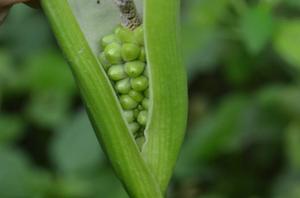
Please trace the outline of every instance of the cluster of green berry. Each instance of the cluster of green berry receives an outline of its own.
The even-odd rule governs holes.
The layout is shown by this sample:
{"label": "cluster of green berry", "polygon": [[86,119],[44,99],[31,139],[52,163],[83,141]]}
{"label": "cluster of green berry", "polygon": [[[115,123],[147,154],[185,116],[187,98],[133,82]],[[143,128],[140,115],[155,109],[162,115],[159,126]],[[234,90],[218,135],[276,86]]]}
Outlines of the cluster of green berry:
{"label": "cluster of green berry", "polygon": [[102,51],[99,57],[100,61],[104,68],[115,89],[121,105],[123,109],[123,113],[129,125],[131,131],[136,138],[143,136],[143,132],[147,123],[147,117],[149,105],[149,88],[148,73],[146,67],[147,63],[144,45],[144,38],[143,27],[139,26],[133,31],[123,27],[117,27],[114,33],[106,36],[101,39],[101,47]]}

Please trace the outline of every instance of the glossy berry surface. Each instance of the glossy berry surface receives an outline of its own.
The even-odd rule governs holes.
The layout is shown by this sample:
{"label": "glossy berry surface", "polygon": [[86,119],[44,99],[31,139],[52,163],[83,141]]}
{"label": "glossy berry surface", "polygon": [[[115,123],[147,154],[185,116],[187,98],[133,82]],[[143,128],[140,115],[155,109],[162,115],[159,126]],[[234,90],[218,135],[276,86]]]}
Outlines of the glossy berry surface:
{"label": "glossy berry surface", "polygon": [[144,135],[143,132],[147,124],[148,117],[149,101],[150,100],[148,75],[146,55],[144,44],[144,34],[143,27],[141,26],[132,31],[126,28],[120,26],[116,28],[113,34],[107,35],[100,40],[100,45],[101,51],[98,57],[110,80],[123,110],[123,116],[128,124],[129,129],[133,134],[136,139],[143,139]]}

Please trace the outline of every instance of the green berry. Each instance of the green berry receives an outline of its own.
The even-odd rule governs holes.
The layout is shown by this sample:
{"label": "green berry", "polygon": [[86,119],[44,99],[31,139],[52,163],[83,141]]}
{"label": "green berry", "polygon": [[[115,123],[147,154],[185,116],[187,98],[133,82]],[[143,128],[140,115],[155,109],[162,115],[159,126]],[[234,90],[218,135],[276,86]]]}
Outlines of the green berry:
{"label": "green berry", "polygon": [[125,65],[125,70],[128,75],[128,76],[132,77],[136,77],[140,76],[143,72],[145,67],[145,63],[140,61],[134,61],[132,62],[127,62]]}
{"label": "green berry", "polygon": [[149,88],[145,90],[144,93],[145,97],[148,98],[150,97],[150,92]]}
{"label": "green berry", "polygon": [[118,27],[115,31],[115,36],[116,34],[117,38],[121,40],[121,42],[126,43],[136,43],[135,38],[133,32],[129,29],[122,27]]}
{"label": "green berry", "polygon": [[138,103],[133,99],[129,96],[127,95],[123,95],[120,97],[120,101],[122,108],[123,106],[123,109],[127,110],[131,110],[137,107]]}
{"label": "green berry", "polygon": [[139,114],[137,119],[138,123],[144,126],[146,125],[147,121],[148,114],[147,111],[141,111]]}
{"label": "green berry", "polygon": [[145,76],[141,76],[136,78],[131,79],[131,87],[136,91],[143,91],[147,89],[148,87],[148,80]]}
{"label": "green berry", "polygon": [[121,48],[122,48],[120,44],[115,42],[110,44],[105,48],[104,52],[107,60],[112,64],[120,64],[122,62],[121,53]]}
{"label": "green berry", "polygon": [[118,43],[121,41],[113,34],[105,36],[101,39],[101,45],[102,49],[106,48],[108,45],[114,42]]}
{"label": "green berry", "polygon": [[124,66],[122,65],[114,65],[110,67],[108,71],[108,75],[110,79],[116,81],[121,80],[127,77],[127,75],[124,69]]}
{"label": "green berry", "polygon": [[149,100],[150,99],[144,98],[142,102],[142,107],[143,105],[144,109],[148,110],[149,108]]}
{"label": "green berry", "polygon": [[130,90],[128,94],[131,98],[132,98],[137,102],[141,102],[144,98],[144,96],[139,92],[134,90]]}
{"label": "green berry", "polygon": [[116,83],[115,88],[118,93],[122,94],[126,94],[130,91],[131,87],[130,81],[129,78],[127,78],[122,80],[121,80]]}
{"label": "green berry", "polygon": [[123,44],[121,52],[122,57],[124,61],[132,61],[138,58],[140,54],[141,51],[139,46],[135,44],[131,43],[127,43]]}
{"label": "green berry", "polygon": [[142,26],[137,27],[134,31],[134,35],[135,39],[136,40],[138,44],[143,45],[144,45],[144,31]]}
{"label": "green berry", "polygon": [[111,65],[107,59],[106,58],[105,54],[103,53],[101,53],[99,57],[100,63],[101,61],[101,64],[106,71]]}
{"label": "green berry", "polygon": [[130,110],[126,111],[124,111],[124,116],[127,122],[130,123],[134,121],[135,119],[134,112]]}
{"label": "green berry", "polygon": [[146,53],[144,48],[141,48],[139,59],[140,61],[145,62],[146,62]]}
{"label": "green berry", "polygon": [[129,124],[129,128],[132,133],[135,133],[139,130],[140,126],[138,123],[134,122]]}

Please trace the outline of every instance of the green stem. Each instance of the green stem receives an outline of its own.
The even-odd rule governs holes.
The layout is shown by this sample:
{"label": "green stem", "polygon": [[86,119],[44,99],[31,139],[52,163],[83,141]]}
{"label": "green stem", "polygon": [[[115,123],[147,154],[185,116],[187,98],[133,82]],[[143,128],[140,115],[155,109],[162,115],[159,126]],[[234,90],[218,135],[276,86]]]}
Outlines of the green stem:
{"label": "green stem", "polygon": [[185,68],[183,64],[180,48],[179,24],[180,0],[146,0],[144,19],[147,57],[149,63],[152,101],[152,110],[150,119],[150,123],[146,131],[147,138],[147,142],[143,150],[143,154],[152,172],[157,179],[163,193],[166,189],[173,171],[179,150],[182,143],[185,131],[187,118],[187,80]]}
{"label": "green stem", "polygon": [[101,143],[117,174],[131,197],[136,198],[162,198],[163,196],[157,183],[154,177],[149,170],[144,161],[121,113],[120,105],[114,93],[113,89],[100,64],[92,52],[71,10],[67,0],[41,0],[42,6],[50,22],[60,46],[69,62],[74,76],[82,96],[91,119],[98,138]]}

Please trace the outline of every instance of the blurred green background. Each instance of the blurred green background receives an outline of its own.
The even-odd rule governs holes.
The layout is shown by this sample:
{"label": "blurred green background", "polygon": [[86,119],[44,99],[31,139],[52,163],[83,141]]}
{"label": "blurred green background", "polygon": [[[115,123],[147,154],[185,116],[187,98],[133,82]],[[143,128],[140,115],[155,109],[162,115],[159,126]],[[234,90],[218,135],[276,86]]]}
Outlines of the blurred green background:
{"label": "blurred green background", "polygon": [[[189,79],[190,106],[188,132],[169,190],[169,198],[300,198],[300,4],[300,0],[183,0],[182,5],[182,26],[183,48]],[[33,10],[23,5],[18,5],[13,8],[7,21],[0,29],[0,198],[100,198],[104,197],[125,198],[126,194],[113,173],[96,140],[68,67],[59,50],[45,18],[40,11]]]}

